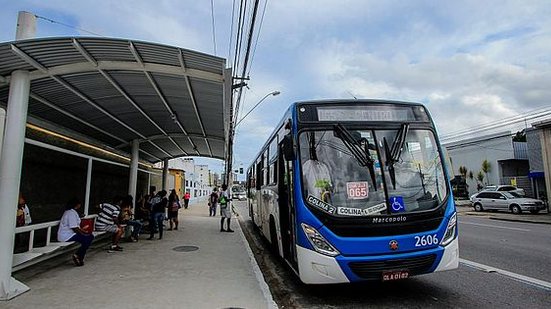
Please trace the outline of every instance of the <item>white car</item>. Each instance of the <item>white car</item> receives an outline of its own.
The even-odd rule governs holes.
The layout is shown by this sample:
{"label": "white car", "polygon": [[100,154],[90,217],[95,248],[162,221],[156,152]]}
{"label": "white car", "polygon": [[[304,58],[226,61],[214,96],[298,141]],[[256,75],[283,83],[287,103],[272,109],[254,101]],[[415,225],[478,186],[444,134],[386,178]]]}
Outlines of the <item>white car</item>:
{"label": "white car", "polygon": [[500,191],[482,191],[472,196],[471,201],[472,205],[476,211],[493,210],[504,210],[509,211],[515,214],[519,214],[523,211],[529,211],[534,214],[536,214],[541,210],[546,208],[543,201],[535,199],[521,197],[515,193]]}
{"label": "white car", "polygon": [[490,185],[492,186],[487,186],[482,189],[481,191],[500,191],[513,192],[517,194],[517,195],[524,196],[526,195],[524,189],[515,187],[516,186],[508,185]]}

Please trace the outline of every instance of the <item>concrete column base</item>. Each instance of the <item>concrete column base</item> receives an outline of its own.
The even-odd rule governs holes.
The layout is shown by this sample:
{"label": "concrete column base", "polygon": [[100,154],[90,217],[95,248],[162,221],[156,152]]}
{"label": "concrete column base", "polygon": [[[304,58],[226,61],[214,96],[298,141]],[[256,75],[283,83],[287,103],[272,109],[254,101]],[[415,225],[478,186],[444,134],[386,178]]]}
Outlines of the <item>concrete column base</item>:
{"label": "concrete column base", "polygon": [[7,289],[4,286],[0,287],[0,301],[7,301],[12,299],[30,290],[30,288],[24,284],[12,277],[10,279],[10,283]]}

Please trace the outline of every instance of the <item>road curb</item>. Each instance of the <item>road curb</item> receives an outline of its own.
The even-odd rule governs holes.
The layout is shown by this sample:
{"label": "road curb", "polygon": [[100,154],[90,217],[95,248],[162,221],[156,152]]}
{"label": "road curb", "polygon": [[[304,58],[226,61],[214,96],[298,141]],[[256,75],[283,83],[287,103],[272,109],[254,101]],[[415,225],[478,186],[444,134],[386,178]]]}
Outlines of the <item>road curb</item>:
{"label": "road curb", "polygon": [[490,215],[489,219],[500,221],[516,222],[525,223],[542,224],[551,225],[551,222],[537,221],[528,220],[512,219],[507,218],[491,217]]}
{"label": "road curb", "polygon": [[278,308],[277,303],[274,301],[273,296],[258,264],[247,240],[242,229],[241,225],[241,221],[238,214],[234,212],[237,218],[236,218],[239,228],[238,228],[241,238],[245,245],[245,248],[249,257],[250,262],[254,273],[257,280],[260,288],[264,296],[268,306],[268,308]]}

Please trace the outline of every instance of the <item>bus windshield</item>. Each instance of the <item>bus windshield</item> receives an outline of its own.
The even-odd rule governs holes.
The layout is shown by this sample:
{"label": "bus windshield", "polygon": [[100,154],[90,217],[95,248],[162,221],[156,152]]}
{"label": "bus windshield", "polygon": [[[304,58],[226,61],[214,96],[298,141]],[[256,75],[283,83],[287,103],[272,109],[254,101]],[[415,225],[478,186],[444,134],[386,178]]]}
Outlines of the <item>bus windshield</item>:
{"label": "bus windshield", "polygon": [[410,129],[381,130],[357,129],[351,130],[336,126],[333,130],[302,131],[299,138],[303,183],[303,194],[308,204],[334,216],[366,216],[407,213],[415,212],[437,208],[445,198],[447,193],[442,163],[434,135],[430,130]]}

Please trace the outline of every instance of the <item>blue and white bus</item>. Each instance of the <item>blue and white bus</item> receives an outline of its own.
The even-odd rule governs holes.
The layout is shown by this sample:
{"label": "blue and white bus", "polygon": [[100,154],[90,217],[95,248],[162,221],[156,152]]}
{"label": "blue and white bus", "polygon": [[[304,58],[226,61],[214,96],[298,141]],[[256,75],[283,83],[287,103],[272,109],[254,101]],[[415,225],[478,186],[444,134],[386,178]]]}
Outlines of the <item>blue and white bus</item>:
{"label": "blue and white bus", "polygon": [[275,252],[281,256],[305,284],[347,283],[368,280],[395,280],[432,272],[456,269],[459,261],[456,212],[441,149],[433,122],[426,108],[422,104],[375,100],[300,101],[291,105],[247,172],[247,191],[250,216],[260,232],[270,243]]}

